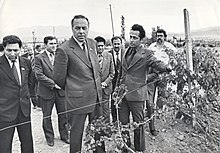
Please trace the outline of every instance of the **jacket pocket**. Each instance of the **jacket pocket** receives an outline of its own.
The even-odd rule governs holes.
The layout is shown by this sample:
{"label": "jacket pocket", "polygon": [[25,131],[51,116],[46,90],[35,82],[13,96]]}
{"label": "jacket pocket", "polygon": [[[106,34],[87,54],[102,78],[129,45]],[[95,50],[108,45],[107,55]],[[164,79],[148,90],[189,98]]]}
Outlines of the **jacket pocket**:
{"label": "jacket pocket", "polygon": [[68,91],[68,97],[76,97],[74,98],[78,97],[82,97],[83,95],[83,91]]}

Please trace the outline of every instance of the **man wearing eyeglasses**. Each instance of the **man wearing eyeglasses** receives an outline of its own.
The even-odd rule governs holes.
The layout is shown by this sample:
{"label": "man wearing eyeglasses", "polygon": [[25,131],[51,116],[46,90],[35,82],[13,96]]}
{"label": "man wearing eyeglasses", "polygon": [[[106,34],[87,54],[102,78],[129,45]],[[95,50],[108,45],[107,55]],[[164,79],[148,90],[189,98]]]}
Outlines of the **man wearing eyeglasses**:
{"label": "man wearing eyeglasses", "polygon": [[33,153],[34,151],[32,134],[31,125],[31,117],[30,115],[31,111],[30,94],[29,89],[33,83],[33,77],[34,75],[32,71],[31,64],[29,60],[23,57],[19,57],[21,50],[22,43],[19,37],[14,35],[10,35],[3,38],[4,55],[0,57],[0,153],[12,153],[12,145],[15,128],[16,127],[18,134],[19,140],[21,144],[21,153]]}
{"label": "man wearing eyeglasses", "polygon": [[59,129],[60,139],[66,143],[69,143],[69,139],[67,127],[68,119],[67,114],[65,113],[66,109],[65,106],[65,94],[64,90],[59,87],[54,81],[53,78],[53,74],[54,56],[57,46],[57,41],[55,37],[51,36],[47,36],[44,38],[45,50],[42,54],[37,55],[35,61],[35,71],[36,77],[38,81],[38,89],[37,93],[42,104],[43,120],[43,129],[47,143],[50,147],[54,146],[54,131],[52,125],[51,116],[54,104],[56,108],[58,114],[58,125]]}

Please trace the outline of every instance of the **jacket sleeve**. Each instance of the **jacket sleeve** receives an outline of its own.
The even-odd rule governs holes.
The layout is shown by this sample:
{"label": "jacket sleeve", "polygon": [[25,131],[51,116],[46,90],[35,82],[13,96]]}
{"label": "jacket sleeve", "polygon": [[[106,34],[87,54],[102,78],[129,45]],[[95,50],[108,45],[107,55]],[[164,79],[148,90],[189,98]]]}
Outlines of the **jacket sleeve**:
{"label": "jacket sleeve", "polygon": [[35,61],[35,74],[38,81],[45,86],[50,89],[53,89],[55,85],[55,84],[54,80],[50,78],[44,74],[42,65],[41,58],[38,56],[36,56]]}
{"label": "jacket sleeve", "polygon": [[36,95],[35,94],[35,81],[36,77],[35,79],[35,74],[33,70],[32,69],[30,60],[26,60],[29,70],[28,79],[28,84],[30,96]]}
{"label": "jacket sleeve", "polygon": [[57,48],[55,58],[54,67],[53,76],[54,80],[60,87],[64,89],[65,87],[67,73],[68,61],[68,57],[65,51],[61,48]]}
{"label": "jacket sleeve", "polygon": [[113,79],[115,74],[115,70],[112,56],[111,54],[108,54],[110,61],[109,65],[110,63],[110,70],[108,78],[104,81],[105,83],[109,85],[112,81],[112,79]]}

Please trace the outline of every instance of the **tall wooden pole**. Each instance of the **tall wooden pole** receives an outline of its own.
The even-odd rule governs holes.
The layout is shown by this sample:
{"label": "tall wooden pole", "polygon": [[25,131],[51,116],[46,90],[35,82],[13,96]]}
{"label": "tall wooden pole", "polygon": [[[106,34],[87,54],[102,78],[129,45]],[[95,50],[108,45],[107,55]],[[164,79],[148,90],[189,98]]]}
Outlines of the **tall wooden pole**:
{"label": "tall wooden pole", "polygon": [[[191,71],[192,73],[193,71],[193,67],[192,52],[192,41],[190,33],[190,28],[189,13],[187,9],[184,9],[184,19],[185,35],[186,50],[187,64],[187,69]],[[189,77],[188,78],[189,92],[191,89],[191,81]]]}
{"label": "tall wooden pole", "polygon": [[113,38],[114,36],[114,30],[113,17],[112,13],[111,4],[109,4],[110,8],[110,12],[111,20],[112,28]]}
{"label": "tall wooden pole", "polygon": [[36,42],[35,31],[32,31],[33,39],[33,50],[35,53],[35,44]]}
{"label": "tall wooden pole", "polygon": [[[187,9],[184,9],[184,19],[185,35],[186,49],[187,65],[187,69],[193,73],[193,67],[192,50],[192,41],[190,33],[190,28],[189,13]],[[195,110],[196,101],[195,97],[192,96],[192,103],[193,105],[191,109],[192,109],[192,126],[195,126],[196,125],[196,121]],[[191,80],[189,75],[188,77],[188,82],[189,94],[191,94]]]}

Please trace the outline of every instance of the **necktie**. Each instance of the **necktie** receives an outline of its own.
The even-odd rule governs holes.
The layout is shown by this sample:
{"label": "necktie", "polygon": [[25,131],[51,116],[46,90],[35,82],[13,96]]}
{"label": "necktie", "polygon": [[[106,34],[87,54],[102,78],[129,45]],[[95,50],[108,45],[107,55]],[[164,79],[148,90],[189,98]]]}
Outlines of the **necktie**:
{"label": "necktie", "polygon": [[88,52],[86,47],[86,43],[83,43],[82,46],[82,48],[86,55],[87,59],[89,59],[89,57]]}
{"label": "necktie", "polygon": [[116,52],[116,70],[118,71],[121,64],[121,62],[119,58],[119,52]]}
{"label": "necktie", "polygon": [[53,67],[54,64],[54,57],[53,53],[50,53],[50,60]]}
{"label": "necktie", "polygon": [[131,62],[136,52],[135,48],[130,48],[127,54],[126,59],[128,65],[130,65]]}
{"label": "necktie", "polygon": [[102,70],[102,64],[103,58],[102,54],[98,54],[98,58],[100,67]]}
{"label": "necktie", "polygon": [[19,85],[20,83],[17,69],[15,65],[15,61],[11,61],[13,62],[12,67],[12,71],[15,78],[18,83]]}
{"label": "necktie", "polygon": [[32,70],[34,70],[35,65],[35,61],[34,56],[35,55],[30,56],[30,58]]}

